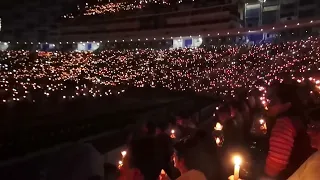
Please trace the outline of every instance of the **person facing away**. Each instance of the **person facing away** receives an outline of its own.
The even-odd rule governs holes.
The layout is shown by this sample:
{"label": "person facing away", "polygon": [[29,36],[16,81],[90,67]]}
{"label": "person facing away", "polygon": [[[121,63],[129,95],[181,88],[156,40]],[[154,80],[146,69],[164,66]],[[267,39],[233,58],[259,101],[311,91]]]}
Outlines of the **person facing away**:
{"label": "person facing away", "polygon": [[165,132],[168,128],[168,123],[163,122],[158,124],[157,131],[155,139],[156,143],[156,157],[158,158],[158,162],[161,167],[168,176],[171,179],[175,179],[180,176],[180,172],[175,168],[173,163],[172,160],[172,156],[174,152],[173,143],[172,138]]}
{"label": "person facing away", "polygon": [[300,99],[300,98],[304,93],[304,89],[297,85],[293,84],[274,84],[268,91],[267,97],[269,101],[267,114],[272,117],[276,117],[274,122],[268,122],[268,134],[270,135],[269,144],[269,149],[265,165],[264,172],[267,177],[282,179],[287,179],[292,173],[296,171],[301,164],[312,154],[312,151],[306,131],[306,119],[304,116],[304,105]]}
{"label": "person facing away", "polygon": [[317,151],[310,156],[299,168],[299,169],[292,174],[288,179],[289,180],[316,180],[320,179],[320,170],[319,172],[320,166],[320,110],[319,108],[312,110],[309,116],[311,120],[309,124],[308,125],[308,129],[307,131],[309,136],[311,140],[311,144],[312,148],[316,149]]}

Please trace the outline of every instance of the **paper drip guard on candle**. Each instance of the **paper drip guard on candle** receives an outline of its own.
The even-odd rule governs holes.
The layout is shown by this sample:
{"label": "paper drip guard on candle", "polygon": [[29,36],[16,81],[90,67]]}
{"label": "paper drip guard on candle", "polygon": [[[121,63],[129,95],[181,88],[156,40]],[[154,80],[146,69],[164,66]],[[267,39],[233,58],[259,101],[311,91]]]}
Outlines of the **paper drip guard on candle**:
{"label": "paper drip guard on candle", "polygon": [[220,131],[224,128],[223,127],[219,122],[217,122],[214,128],[214,130],[219,131]]}

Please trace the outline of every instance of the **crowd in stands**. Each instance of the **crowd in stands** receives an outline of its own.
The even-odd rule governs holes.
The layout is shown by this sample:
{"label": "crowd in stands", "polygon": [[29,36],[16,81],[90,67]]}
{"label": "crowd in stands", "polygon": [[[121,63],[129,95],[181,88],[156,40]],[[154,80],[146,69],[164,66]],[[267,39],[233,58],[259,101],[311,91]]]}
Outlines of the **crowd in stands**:
{"label": "crowd in stands", "polygon": [[189,8],[202,7],[206,7],[216,5],[225,4],[228,2],[223,0],[217,1],[206,1],[184,0],[178,0],[180,1],[172,0],[147,0],[143,1],[139,0],[130,1],[110,2],[111,1],[106,2],[103,0],[99,0],[96,2],[90,3],[85,3],[83,6],[77,5],[77,9],[75,12],[66,14],[61,17],[66,18],[74,18],[78,16],[106,15],[113,15],[122,16],[132,14],[151,14],[163,12],[173,12],[179,10],[179,5],[187,6]]}
{"label": "crowd in stands", "polygon": [[56,52],[41,57],[25,51],[5,51],[0,54],[2,60],[0,65],[1,71],[1,102],[11,104],[20,101],[37,101],[37,96],[41,100],[52,97],[57,100],[62,101],[84,96],[97,97],[123,93],[126,87],[163,87],[175,91],[189,91],[216,96],[222,96],[235,97],[239,91],[250,90],[268,85],[275,80],[282,81],[292,79],[303,81],[311,77],[316,83],[317,77],[313,77],[319,69],[319,61],[320,51],[319,47],[320,39],[311,37],[306,40],[296,41],[277,44],[264,44],[250,47],[244,46],[224,46],[209,48],[198,48],[163,50],[148,49],[106,50],[95,52]]}
{"label": "crowd in stands", "polygon": [[[125,159],[121,173],[121,178],[138,180],[145,179],[150,180],[158,177],[162,169],[166,169],[173,155],[174,165],[180,172],[181,176],[165,172],[173,179],[186,179],[195,176],[200,179],[213,179],[220,176],[224,179],[230,175],[230,165],[224,164],[218,156],[227,158],[231,149],[252,153],[248,147],[251,141],[259,142],[250,135],[252,125],[256,119],[256,115],[265,116],[268,123],[267,142],[263,166],[260,174],[256,175],[282,179],[305,179],[316,180],[318,176],[318,152],[311,156],[312,152],[311,147],[318,148],[319,144],[318,119],[317,110],[306,111],[318,103],[317,95],[320,88],[320,81],[317,77],[319,69],[320,41],[317,37],[309,37],[308,39],[277,44],[265,44],[250,46],[225,46],[205,48],[192,48],[163,50],[143,49],[106,50],[94,52],[54,52],[48,55],[36,54],[25,51],[6,51],[0,53],[1,97],[3,107],[18,105],[23,102],[38,103],[44,101],[53,101],[66,102],[83,97],[87,97],[93,99],[112,94],[119,94],[129,87],[154,87],[166,88],[173,91],[190,91],[205,95],[220,97],[224,100],[225,104],[219,106],[214,122],[219,122],[223,125],[225,138],[223,148],[217,149],[211,136],[213,124],[209,126],[206,132],[196,131],[194,126],[181,126],[178,120],[175,124],[179,130],[189,137],[167,148],[169,138],[160,138],[159,134],[166,135],[167,126],[160,126],[157,132],[154,127],[147,127],[148,131],[140,134],[138,138],[132,137],[128,145],[128,159]],[[210,167],[222,168],[221,174],[211,174]],[[254,164],[259,161],[248,155],[248,159]],[[255,106],[251,101],[250,96],[254,96]],[[311,139],[311,144],[308,140],[307,131]],[[277,82],[290,85],[277,84]],[[256,170],[250,169],[251,173]],[[174,169],[173,164],[169,166]]]}

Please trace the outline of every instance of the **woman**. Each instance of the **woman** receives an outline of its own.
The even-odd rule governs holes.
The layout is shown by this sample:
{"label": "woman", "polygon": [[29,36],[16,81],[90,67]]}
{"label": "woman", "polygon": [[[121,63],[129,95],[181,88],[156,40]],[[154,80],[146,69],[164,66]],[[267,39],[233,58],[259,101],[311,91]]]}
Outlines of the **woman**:
{"label": "woman", "polygon": [[272,86],[272,88],[268,90],[268,95],[267,97],[269,102],[268,107],[268,114],[273,117],[275,117],[275,121],[268,121],[268,132],[270,136],[269,143],[269,150],[266,161],[264,172],[267,177],[282,179],[288,179],[289,175],[296,171],[303,162],[309,157],[312,152],[307,134],[306,133],[306,119],[304,115],[305,106],[302,100],[305,99],[305,89],[295,84],[277,84]]}
{"label": "woman", "polygon": [[290,176],[288,180],[319,180],[320,178],[320,170],[319,172],[320,166],[320,119],[320,115],[319,111],[320,109],[316,109],[315,111],[311,112],[310,117],[311,117],[311,121],[309,125],[308,126],[308,134],[311,140],[311,146],[317,150],[314,154],[307,159],[292,176]]}

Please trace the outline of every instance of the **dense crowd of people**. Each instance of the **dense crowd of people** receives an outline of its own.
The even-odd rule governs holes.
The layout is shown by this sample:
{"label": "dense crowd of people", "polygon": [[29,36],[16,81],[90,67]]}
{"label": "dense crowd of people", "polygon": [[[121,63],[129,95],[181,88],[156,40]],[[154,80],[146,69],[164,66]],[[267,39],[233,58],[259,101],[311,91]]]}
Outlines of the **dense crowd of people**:
{"label": "dense crowd of people", "polygon": [[61,17],[68,19],[73,18],[79,16],[83,16],[106,15],[120,15],[124,13],[126,14],[141,13],[147,13],[152,14],[150,13],[168,12],[177,10],[179,4],[187,5],[190,7],[205,7],[209,5],[214,5],[225,4],[225,1],[206,1],[184,0],[178,0],[180,1],[172,0],[151,0],[143,1],[139,0],[129,1],[114,2],[110,1],[107,2],[103,0],[97,0],[99,1],[89,3],[85,3],[83,6],[78,4],[75,12],[66,14]]}
{"label": "dense crowd of people", "polygon": [[[27,51],[6,51],[0,53],[1,96],[2,106],[12,106],[23,102],[72,101],[81,97],[96,98],[104,96],[121,94],[129,87],[139,87],[164,88],[174,91],[189,91],[221,98],[224,102],[219,105],[209,124],[202,130],[186,116],[170,124],[149,124],[138,133],[131,136],[127,144],[128,152],[121,165],[120,171],[120,179],[141,180],[157,179],[160,175],[162,180],[168,178],[181,180],[188,179],[227,179],[232,173],[232,168],[226,159],[235,152],[240,152],[247,161],[242,167],[246,172],[240,171],[243,179],[265,178],[274,179],[305,179],[316,180],[320,176],[317,171],[319,152],[314,152],[311,147],[318,148],[319,142],[317,105],[320,82],[317,77],[319,69],[320,41],[316,36],[308,39],[278,44],[265,44],[250,46],[225,46],[206,48],[192,48],[163,50],[143,49],[106,50],[94,52],[54,52],[50,54],[39,53],[35,54]],[[223,144],[220,138],[219,144],[212,136],[213,126],[218,121],[223,129]],[[179,132],[178,142],[173,143],[169,135],[172,128]],[[166,175],[160,172],[165,171]]]}
{"label": "dense crowd of people", "polygon": [[48,55],[40,56],[24,51],[9,51],[1,52],[1,92],[0,97],[2,103],[9,103],[27,100],[32,101],[37,101],[36,97],[43,99],[53,97],[62,101],[83,96],[99,97],[124,92],[126,87],[162,87],[177,91],[189,91],[216,96],[233,97],[245,90],[251,90],[269,85],[275,80],[296,80],[303,82],[309,78],[318,83],[316,73],[319,69],[319,58],[320,52],[318,38],[310,38],[305,40],[284,43],[275,45],[267,44],[249,47],[243,46],[224,46],[209,48],[197,48],[166,50],[144,49],[120,50],[107,50],[96,52],[55,52]]}

